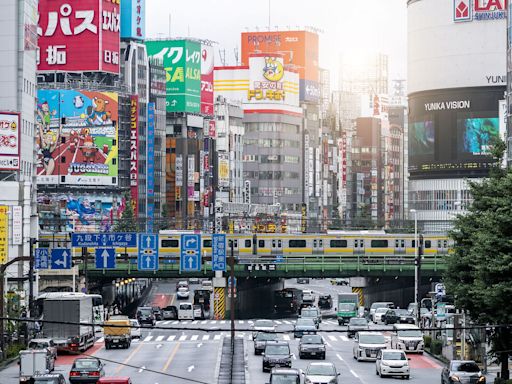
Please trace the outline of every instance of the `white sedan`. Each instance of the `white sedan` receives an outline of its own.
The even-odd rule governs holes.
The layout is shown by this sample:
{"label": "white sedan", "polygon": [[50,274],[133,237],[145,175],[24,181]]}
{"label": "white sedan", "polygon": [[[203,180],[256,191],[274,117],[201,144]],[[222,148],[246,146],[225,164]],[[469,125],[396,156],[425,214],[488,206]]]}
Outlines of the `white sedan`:
{"label": "white sedan", "polygon": [[390,309],[386,307],[387,308],[378,308],[375,312],[373,316],[374,323],[377,324],[382,323],[382,316]]}
{"label": "white sedan", "polygon": [[408,363],[408,359],[404,351],[398,350],[389,349],[379,350],[377,357],[376,364],[376,374],[381,377],[392,376],[400,376],[408,380],[410,377],[410,367]]}
{"label": "white sedan", "polygon": [[189,299],[190,292],[188,288],[182,287],[178,289],[177,294],[177,298],[178,300],[182,300]]}
{"label": "white sedan", "polygon": [[131,329],[130,327],[131,337],[132,339],[136,338],[140,339],[141,338],[141,334],[140,325],[137,319],[130,319],[130,323]]}

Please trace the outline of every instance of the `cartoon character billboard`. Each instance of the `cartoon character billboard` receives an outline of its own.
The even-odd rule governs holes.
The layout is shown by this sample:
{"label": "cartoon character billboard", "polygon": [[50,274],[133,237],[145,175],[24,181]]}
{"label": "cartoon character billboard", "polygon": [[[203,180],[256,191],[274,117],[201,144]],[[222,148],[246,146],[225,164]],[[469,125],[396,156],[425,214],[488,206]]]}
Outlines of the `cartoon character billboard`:
{"label": "cartoon character billboard", "polygon": [[166,108],[167,112],[184,112],[199,113],[201,109],[201,44],[195,41],[183,40],[156,40],[145,42],[147,49],[148,56],[162,61],[166,74]]}
{"label": "cartoon character billboard", "polygon": [[38,90],[37,117],[37,145],[38,155],[37,166],[38,184],[99,185],[117,185],[118,165],[118,134],[117,130],[118,114],[118,94],[109,92],[97,92],[66,90]]}

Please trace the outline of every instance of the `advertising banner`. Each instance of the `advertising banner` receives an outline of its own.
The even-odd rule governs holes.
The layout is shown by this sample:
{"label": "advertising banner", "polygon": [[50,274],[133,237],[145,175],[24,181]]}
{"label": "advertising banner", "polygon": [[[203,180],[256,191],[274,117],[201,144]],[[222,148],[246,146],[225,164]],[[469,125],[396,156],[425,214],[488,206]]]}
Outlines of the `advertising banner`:
{"label": "advertising banner", "polygon": [[118,2],[110,0],[84,0],[72,2],[65,0],[40,0],[39,7],[38,45],[39,49],[38,70],[51,72],[60,71],[100,71],[119,74],[120,26],[120,11]]}
{"label": "advertising banner", "polygon": [[23,228],[22,207],[20,206],[13,206],[12,209],[12,219],[13,217],[12,228],[13,228],[12,239],[13,245],[21,245],[22,243],[23,233],[22,226]]}
{"label": "advertising banner", "polygon": [[8,112],[0,112],[0,170],[20,170],[20,116],[18,113]]}
{"label": "advertising banner", "polygon": [[139,109],[138,96],[133,94],[130,98],[130,180],[131,202],[135,218],[138,214],[138,182],[138,133],[139,125],[138,118],[139,114],[138,107]]}
{"label": "advertising banner", "polygon": [[221,187],[229,187],[229,154],[227,153],[218,153],[218,185]]}
{"label": "advertising banner", "polygon": [[176,187],[182,187],[183,185],[183,157],[181,154],[177,154],[179,155],[176,155],[175,172],[175,183]]}
{"label": "advertising banner", "polygon": [[214,51],[212,46],[202,44],[201,47],[201,113],[206,115],[213,116],[214,112],[213,106],[214,102],[213,82],[214,78],[213,67],[214,69]]}
{"label": "advertising banner", "polygon": [[121,0],[121,38],[144,40],[145,38],[145,12],[146,0]]}
{"label": "advertising banner", "polygon": [[193,41],[183,40],[158,40],[156,41],[146,41],[148,56],[155,58],[163,62],[163,65],[166,72],[166,108],[167,112],[182,112],[199,113],[201,109],[201,44]]}
{"label": "advertising banner", "polygon": [[148,122],[147,145],[147,195],[148,201],[147,206],[148,228],[148,232],[153,232],[154,212],[154,190],[155,178],[154,174],[155,156],[155,103],[148,103]]}
{"label": "advertising banner", "polygon": [[117,130],[118,114],[118,94],[111,92],[98,92],[67,90],[38,90],[37,119],[37,138],[36,142],[38,158],[37,163],[38,184],[99,185],[117,185],[118,167],[118,134]]}
{"label": "advertising banner", "polygon": [[187,182],[187,189],[188,193],[187,194],[189,199],[193,199],[194,197],[195,174],[195,156],[193,155],[189,155],[188,158],[188,162],[187,167],[188,165]]}
{"label": "advertising banner", "polygon": [[9,206],[0,206],[0,264],[5,264],[8,260],[8,239],[9,235],[8,226],[8,216]]}

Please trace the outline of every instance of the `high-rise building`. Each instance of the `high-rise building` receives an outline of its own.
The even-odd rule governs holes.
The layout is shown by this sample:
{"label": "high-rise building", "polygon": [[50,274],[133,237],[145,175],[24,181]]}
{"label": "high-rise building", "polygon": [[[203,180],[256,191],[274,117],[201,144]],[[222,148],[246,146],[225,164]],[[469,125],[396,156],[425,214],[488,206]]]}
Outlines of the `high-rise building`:
{"label": "high-rise building", "polygon": [[[0,48],[2,59],[0,66],[0,135],[9,141],[3,140],[0,149],[0,187],[2,191],[0,199],[0,225],[2,229],[2,240],[0,244],[0,264],[17,257],[30,254],[31,239],[37,239],[35,160],[35,136],[37,129],[35,118],[35,111],[37,87],[36,76],[37,30],[37,1],[4,0],[0,4],[0,20],[3,30],[0,36]],[[8,267],[6,272],[8,288],[18,288],[20,292],[25,289],[28,293],[28,282],[22,278],[28,274],[29,263],[20,262]],[[20,303],[28,307],[28,300]]]}
{"label": "high-rise building", "polygon": [[491,142],[506,130],[499,120],[499,106],[504,97],[506,78],[506,17],[505,2],[485,2],[470,0],[449,2],[442,0],[408,1],[408,31],[409,153],[409,208],[416,210],[417,219],[427,230],[446,229],[455,215],[464,211],[471,199],[467,180],[485,177],[495,164],[489,153]]}

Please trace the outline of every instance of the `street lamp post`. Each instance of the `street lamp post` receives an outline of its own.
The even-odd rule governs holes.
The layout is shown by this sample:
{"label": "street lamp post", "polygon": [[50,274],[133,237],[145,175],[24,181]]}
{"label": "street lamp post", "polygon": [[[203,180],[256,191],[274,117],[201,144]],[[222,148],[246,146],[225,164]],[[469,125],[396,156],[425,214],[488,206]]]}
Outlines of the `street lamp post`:
{"label": "street lamp post", "polygon": [[[414,214],[414,227],[415,249],[415,270],[414,293],[414,301],[416,308],[416,318],[419,319],[419,315],[420,311],[418,299],[419,285],[419,264],[418,257],[419,251],[418,253],[419,248],[418,241],[417,215],[417,209],[411,209],[410,212]],[[418,323],[419,326],[419,320]]]}

